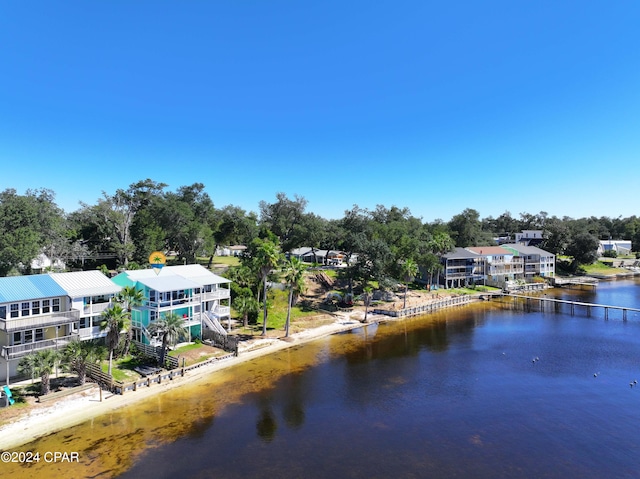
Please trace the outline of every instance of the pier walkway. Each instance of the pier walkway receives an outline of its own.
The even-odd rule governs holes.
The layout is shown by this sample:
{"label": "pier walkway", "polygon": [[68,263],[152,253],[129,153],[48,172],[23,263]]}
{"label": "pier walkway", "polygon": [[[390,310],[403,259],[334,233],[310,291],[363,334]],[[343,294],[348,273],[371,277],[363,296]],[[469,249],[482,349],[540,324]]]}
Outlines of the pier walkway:
{"label": "pier walkway", "polygon": [[609,314],[609,310],[617,310],[622,312],[623,320],[627,320],[627,313],[629,312],[640,313],[640,308],[635,308],[623,306],[609,305],[559,299],[553,298],[549,298],[545,296],[535,297],[517,294],[503,294],[502,297],[508,297],[516,299],[520,299],[524,301],[525,305],[530,307],[534,304],[538,303],[541,307],[542,311],[545,303],[553,304],[557,311],[561,305],[568,305],[570,309],[570,314],[575,315],[576,307],[585,308],[587,316],[591,316],[591,310],[595,308],[602,308],[604,312],[604,318],[608,320]]}

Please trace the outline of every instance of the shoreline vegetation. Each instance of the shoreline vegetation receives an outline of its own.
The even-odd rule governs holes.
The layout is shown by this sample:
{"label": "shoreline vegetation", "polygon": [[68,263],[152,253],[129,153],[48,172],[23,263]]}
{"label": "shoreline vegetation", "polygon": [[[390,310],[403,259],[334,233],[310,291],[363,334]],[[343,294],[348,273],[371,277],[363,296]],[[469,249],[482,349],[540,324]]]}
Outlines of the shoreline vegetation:
{"label": "shoreline vegetation", "polygon": [[[310,322],[287,337],[279,331],[266,337],[256,336],[244,342],[238,356],[228,358],[191,371],[183,377],[179,377],[120,395],[105,391],[100,391],[97,385],[50,401],[34,403],[24,408],[14,409],[10,406],[0,409],[0,451],[5,451],[22,446],[49,434],[69,428],[187,384],[193,384],[221,370],[295,346],[334,334],[362,327],[374,323],[403,320],[409,316],[401,315],[395,317],[374,312],[374,308],[370,308],[367,314],[367,321],[363,322],[365,315],[365,307],[354,307],[352,311],[322,314],[327,317],[321,321]],[[407,309],[438,302],[447,308],[441,300],[449,296],[459,296],[461,291],[447,290],[440,290],[436,293],[410,290],[406,305]],[[462,294],[475,297],[468,301],[453,304],[449,306],[464,306],[479,300],[483,292],[468,290]],[[386,305],[388,310],[399,310],[405,306],[400,300]],[[611,269],[610,279],[623,278],[629,275],[617,275],[615,270]]]}

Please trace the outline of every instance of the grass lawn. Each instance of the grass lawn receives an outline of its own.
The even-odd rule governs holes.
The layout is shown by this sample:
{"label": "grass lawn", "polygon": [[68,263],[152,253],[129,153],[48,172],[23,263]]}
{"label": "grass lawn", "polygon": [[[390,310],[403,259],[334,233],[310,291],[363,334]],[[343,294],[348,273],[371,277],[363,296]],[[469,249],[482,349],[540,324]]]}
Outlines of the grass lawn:
{"label": "grass lawn", "polygon": [[[131,356],[127,356],[127,357],[114,360],[112,366],[112,376],[114,380],[122,382],[137,380],[141,375],[134,371],[134,368],[140,366],[142,363],[137,359]],[[107,359],[101,362],[101,370],[105,373],[107,373],[109,363]]]}
{"label": "grass lawn", "polygon": [[185,366],[189,366],[196,363],[204,361],[213,357],[223,355],[228,353],[219,349],[200,343],[193,343],[184,345],[169,352],[169,356],[179,358],[180,365],[182,365],[182,359],[185,359]]}
{"label": "grass lawn", "polygon": [[[288,291],[271,290],[268,294],[268,306],[267,331],[284,331],[288,306]],[[293,306],[291,310],[291,323],[300,322],[319,314],[316,310],[305,307],[303,303],[299,302],[298,304]],[[256,324],[250,324],[247,328],[241,327],[234,330],[241,334],[253,335],[262,333],[262,321],[263,315],[261,302]],[[238,319],[243,319],[238,316]]]}
{"label": "grass lawn", "polygon": [[581,269],[588,275],[592,274],[605,275],[613,275],[628,272],[625,268],[615,268],[608,265],[600,261],[598,261],[590,265],[581,265]]}
{"label": "grass lawn", "polygon": [[[239,258],[234,256],[214,256],[213,261],[213,266],[218,265],[222,265],[226,267],[233,266],[238,266],[240,263]],[[205,265],[208,264],[208,257],[206,261]]]}

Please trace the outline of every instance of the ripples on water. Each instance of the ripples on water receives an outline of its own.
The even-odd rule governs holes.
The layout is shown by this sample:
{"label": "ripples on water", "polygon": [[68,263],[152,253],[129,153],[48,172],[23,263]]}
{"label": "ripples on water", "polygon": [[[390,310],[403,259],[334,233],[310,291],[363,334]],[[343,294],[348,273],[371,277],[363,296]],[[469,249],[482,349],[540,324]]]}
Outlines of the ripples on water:
{"label": "ripples on water", "polygon": [[[596,310],[592,315],[557,313],[552,310],[524,312],[482,303],[425,317],[367,327],[317,341],[216,373],[196,385],[184,387],[41,440],[22,449],[80,451],[80,465],[39,465],[28,472],[69,477],[319,477],[376,477],[573,478],[640,477],[640,386],[630,387],[629,382],[640,377],[640,318],[631,317],[625,322],[611,312],[608,321]],[[562,296],[576,295],[579,300],[630,306],[640,305],[638,282],[601,283],[596,292],[560,292]],[[13,471],[13,477],[23,477],[27,469]]]}

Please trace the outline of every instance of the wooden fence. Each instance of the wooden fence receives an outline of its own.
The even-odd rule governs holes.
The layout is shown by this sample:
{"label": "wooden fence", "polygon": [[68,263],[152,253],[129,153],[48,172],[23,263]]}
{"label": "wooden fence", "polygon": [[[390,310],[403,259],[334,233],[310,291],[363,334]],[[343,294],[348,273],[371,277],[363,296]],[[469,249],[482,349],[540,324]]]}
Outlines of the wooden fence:
{"label": "wooden fence", "polygon": [[214,331],[208,330],[203,330],[203,342],[219,348],[232,353],[236,356],[238,355],[238,348],[240,339],[236,336],[232,336],[219,333]]}
{"label": "wooden fence", "polygon": [[135,391],[139,388],[144,387],[150,387],[155,384],[159,385],[166,381],[170,381],[177,377],[182,377],[188,372],[204,366],[234,357],[234,354],[231,353],[224,356],[214,358],[184,367],[180,367],[170,370],[164,370],[157,374],[152,375],[129,382],[114,381],[111,389],[114,393],[122,395],[126,392]]}
{"label": "wooden fence", "polygon": [[433,312],[443,308],[468,304],[472,299],[476,299],[478,298],[468,295],[463,295],[459,296],[450,296],[431,302],[409,307],[402,309],[374,309],[374,314],[381,314],[396,317],[402,317],[418,315]]}

